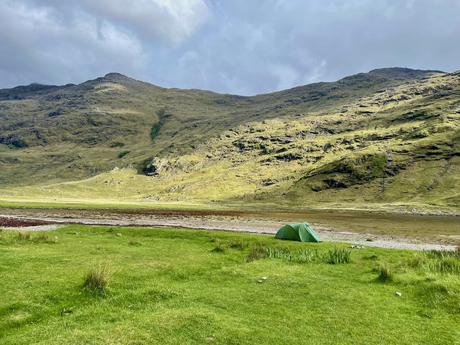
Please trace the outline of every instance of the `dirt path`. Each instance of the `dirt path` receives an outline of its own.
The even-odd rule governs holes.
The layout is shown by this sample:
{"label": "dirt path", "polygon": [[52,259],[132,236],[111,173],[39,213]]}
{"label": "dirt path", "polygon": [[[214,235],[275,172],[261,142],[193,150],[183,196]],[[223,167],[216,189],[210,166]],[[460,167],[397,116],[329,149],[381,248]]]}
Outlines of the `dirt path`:
{"label": "dirt path", "polygon": [[[0,227],[10,230],[41,231],[54,230],[65,224],[107,225],[112,226],[166,226],[214,230],[232,231],[267,234],[274,234],[284,222],[280,220],[247,218],[223,216],[216,217],[189,215],[153,215],[146,216],[121,214],[123,215],[106,214],[89,217],[79,217],[74,214],[69,216],[60,216],[51,210],[50,214],[29,216],[29,215],[0,214]],[[317,231],[323,241],[345,242],[352,244],[367,246],[400,249],[423,250],[453,250],[457,247],[451,244],[431,243],[426,243],[417,239],[401,238],[362,232],[343,231],[322,225],[314,224]]]}

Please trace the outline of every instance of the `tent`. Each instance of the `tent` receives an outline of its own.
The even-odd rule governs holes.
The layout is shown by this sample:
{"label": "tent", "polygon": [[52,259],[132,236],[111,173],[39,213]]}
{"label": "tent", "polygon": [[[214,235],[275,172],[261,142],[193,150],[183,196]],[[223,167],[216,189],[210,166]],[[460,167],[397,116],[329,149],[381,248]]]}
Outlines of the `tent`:
{"label": "tent", "polygon": [[291,224],[287,224],[280,228],[277,232],[275,236],[276,239],[291,240],[305,242],[320,242],[320,238],[318,235],[309,224],[305,222],[306,223]]}

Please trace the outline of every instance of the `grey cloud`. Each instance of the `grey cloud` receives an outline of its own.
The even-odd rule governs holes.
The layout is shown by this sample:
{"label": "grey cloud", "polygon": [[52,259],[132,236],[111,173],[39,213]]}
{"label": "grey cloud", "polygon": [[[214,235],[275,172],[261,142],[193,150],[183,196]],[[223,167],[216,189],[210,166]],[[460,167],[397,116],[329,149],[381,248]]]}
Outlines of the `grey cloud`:
{"label": "grey cloud", "polygon": [[164,86],[209,89],[221,92],[251,94],[273,91],[316,81],[330,80],[379,67],[398,66],[452,71],[459,69],[460,45],[456,44],[460,35],[460,1],[454,0],[318,0],[314,1],[290,0],[228,1],[220,0],[71,0],[67,1],[49,0],[0,0],[0,88],[34,81],[50,83],[78,82],[112,71],[116,71]]}

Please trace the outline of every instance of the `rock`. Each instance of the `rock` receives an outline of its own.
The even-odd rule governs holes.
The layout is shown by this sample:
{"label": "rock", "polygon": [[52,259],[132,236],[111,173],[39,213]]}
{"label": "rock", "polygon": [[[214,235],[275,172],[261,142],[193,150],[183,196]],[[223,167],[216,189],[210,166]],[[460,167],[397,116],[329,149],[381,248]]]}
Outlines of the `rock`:
{"label": "rock", "polygon": [[150,160],[148,160],[144,162],[144,166],[142,170],[145,175],[150,176],[155,176],[159,175],[160,172],[163,165],[163,162],[158,159],[154,157]]}

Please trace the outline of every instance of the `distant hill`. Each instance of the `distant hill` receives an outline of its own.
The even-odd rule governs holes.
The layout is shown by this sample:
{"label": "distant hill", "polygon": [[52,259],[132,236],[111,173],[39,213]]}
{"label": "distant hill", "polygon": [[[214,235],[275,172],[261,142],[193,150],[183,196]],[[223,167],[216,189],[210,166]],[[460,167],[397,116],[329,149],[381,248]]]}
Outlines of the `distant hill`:
{"label": "distant hill", "polygon": [[460,201],[460,74],[397,68],[385,68],[350,76],[335,82],[311,84],[273,93],[247,97],[196,90],[167,89],[113,73],[78,85],[50,86],[35,84],[0,90],[0,190],[5,198],[23,197],[144,201],[175,201],[235,203],[271,203],[311,207],[326,205],[355,205],[382,204],[458,209]]}

